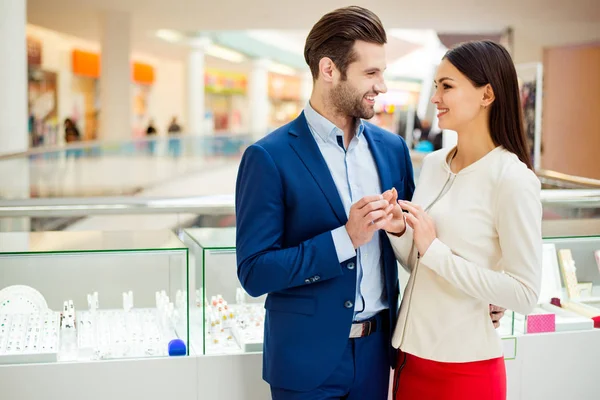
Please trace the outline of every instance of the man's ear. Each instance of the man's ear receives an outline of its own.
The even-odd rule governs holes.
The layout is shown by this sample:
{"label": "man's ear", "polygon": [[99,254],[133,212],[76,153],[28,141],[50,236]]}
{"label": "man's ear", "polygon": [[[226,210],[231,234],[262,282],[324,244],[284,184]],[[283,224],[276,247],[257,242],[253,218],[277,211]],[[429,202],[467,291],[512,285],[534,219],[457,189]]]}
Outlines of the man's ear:
{"label": "man's ear", "polygon": [[332,60],[328,57],[323,57],[319,62],[319,77],[321,77],[327,82],[334,82],[334,76],[336,69],[336,67]]}

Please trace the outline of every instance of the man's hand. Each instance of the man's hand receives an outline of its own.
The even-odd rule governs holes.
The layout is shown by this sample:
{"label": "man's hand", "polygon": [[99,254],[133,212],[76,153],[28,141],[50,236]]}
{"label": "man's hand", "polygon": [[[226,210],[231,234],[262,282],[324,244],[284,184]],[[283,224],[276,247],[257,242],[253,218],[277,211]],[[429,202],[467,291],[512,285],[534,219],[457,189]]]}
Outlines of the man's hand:
{"label": "man's hand", "polygon": [[493,305],[489,304],[490,317],[491,319],[495,328],[497,329],[500,325],[500,320],[504,315],[506,309],[498,306]]}
{"label": "man's hand", "polygon": [[386,225],[382,228],[388,232],[395,235],[400,236],[405,232],[406,225],[404,213],[403,212],[397,201],[398,199],[398,194],[395,188],[392,188],[382,194],[383,198],[389,202],[389,204],[394,206],[392,210],[392,219],[386,223]]}
{"label": "man's hand", "polygon": [[354,246],[355,249],[370,241],[374,233],[388,223],[392,218],[391,212],[394,205],[383,199],[383,195],[374,195],[370,196],[366,196],[351,206],[348,221],[346,225],[346,229]]}

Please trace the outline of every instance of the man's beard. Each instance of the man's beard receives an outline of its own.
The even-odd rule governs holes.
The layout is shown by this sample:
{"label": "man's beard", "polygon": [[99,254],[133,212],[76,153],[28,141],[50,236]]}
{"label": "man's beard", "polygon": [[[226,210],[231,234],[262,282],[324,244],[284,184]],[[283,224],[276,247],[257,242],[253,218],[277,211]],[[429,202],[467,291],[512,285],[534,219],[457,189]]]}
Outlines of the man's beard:
{"label": "man's beard", "polygon": [[331,100],[334,107],[342,114],[356,118],[369,119],[373,117],[375,113],[373,107],[364,104],[364,95],[360,95],[349,83],[348,81],[340,81],[331,91]]}

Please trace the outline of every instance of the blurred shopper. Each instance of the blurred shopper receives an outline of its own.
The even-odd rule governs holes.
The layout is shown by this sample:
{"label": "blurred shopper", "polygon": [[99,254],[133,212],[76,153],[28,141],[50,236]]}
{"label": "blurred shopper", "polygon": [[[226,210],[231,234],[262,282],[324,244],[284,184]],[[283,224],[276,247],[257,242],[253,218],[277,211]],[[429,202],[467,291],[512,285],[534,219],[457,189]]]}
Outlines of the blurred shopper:
{"label": "blurred shopper", "polygon": [[179,156],[181,152],[181,143],[180,145],[181,137],[171,137],[174,136],[178,136],[182,131],[181,127],[177,121],[177,117],[173,116],[171,121],[167,130],[170,137],[168,141],[169,154],[175,157]]}
{"label": "blurred shopper", "polygon": [[[66,118],[64,122],[65,138],[66,144],[72,144],[81,141],[81,136],[79,131],[74,121],[70,118]],[[65,153],[67,158],[78,158],[83,155],[83,150],[80,148],[68,148]]]}
{"label": "blurred shopper", "polygon": [[148,126],[146,130],[146,137],[150,139],[152,139],[147,142],[148,146],[148,150],[150,155],[154,155],[156,148],[156,140],[152,137],[156,136],[157,132],[157,131],[154,125],[154,121],[150,119]]}
{"label": "blurred shopper", "polygon": [[180,125],[179,125],[177,121],[177,117],[173,116],[171,121],[168,127],[167,132],[170,134],[176,134],[181,133],[182,129]]}
{"label": "blurred shopper", "polygon": [[157,134],[157,131],[154,125],[154,121],[152,120],[150,120],[148,126],[146,130],[146,136],[152,136]]}
{"label": "blurred shopper", "polygon": [[510,56],[502,46],[489,41],[465,43],[446,53],[437,71],[435,79],[436,91],[431,101],[437,106],[440,128],[458,132],[457,147],[436,151],[425,158],[412,202],[400,201],[393,211],[394,218],[386,228],[396,257],[411,275],[404,295],[392,341],[393,346],[400,349],[394,380],[394,397],[399,400],[506,400],[506,375],[501,341],[489,319],[490,302],[526,315],[536,306],[541,284],[541,220],[540,183],[532,169],[523,129],[516,72]]}
{"label": "blurred shopper", "polygon": [[66,118],[64,122],[65,138],[65,142],[68,143],[76,142],[81,140],[81,136],[79,131],[76,125],[71,118]]}

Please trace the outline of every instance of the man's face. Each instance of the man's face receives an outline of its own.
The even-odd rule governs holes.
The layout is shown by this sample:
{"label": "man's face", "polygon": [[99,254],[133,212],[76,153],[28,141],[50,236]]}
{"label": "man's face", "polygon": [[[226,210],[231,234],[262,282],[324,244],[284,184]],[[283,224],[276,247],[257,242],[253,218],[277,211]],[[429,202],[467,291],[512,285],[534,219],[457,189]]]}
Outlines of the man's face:
{"label": "man's face", "polygon": [[336,76],[333,87],[330,93],[332,105],[342,114],[356,118],[369,119],[373,117],[375,113],[374,109],[375,97],[380,93],[385,93],[387,90],[384,80],[383,75],[386,65],[385,49],[383,45],[376,44],[360,41],[356,41],[353,48],[356,60],[348,66],[345,79],[340,74],[336,74]]}

